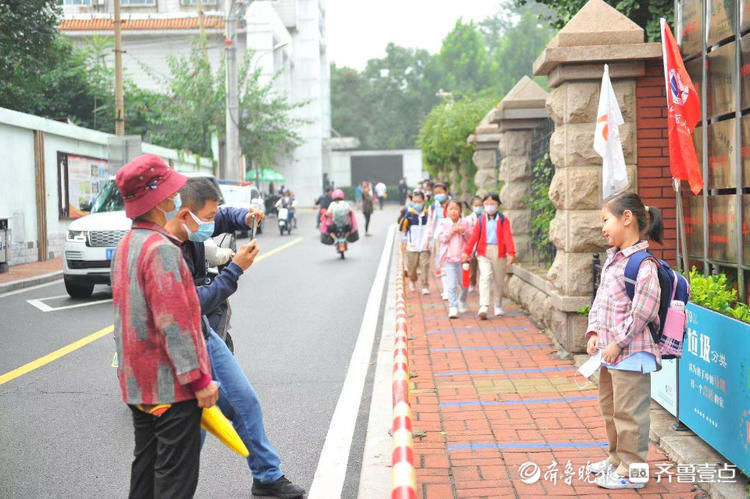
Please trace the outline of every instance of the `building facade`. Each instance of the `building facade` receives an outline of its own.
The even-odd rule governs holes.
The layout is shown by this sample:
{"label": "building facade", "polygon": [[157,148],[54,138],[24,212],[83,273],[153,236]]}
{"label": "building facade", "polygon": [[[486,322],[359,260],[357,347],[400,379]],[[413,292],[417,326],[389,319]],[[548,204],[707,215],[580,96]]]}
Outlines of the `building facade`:
{"label": "building facade", "polygon": [[[304,123],[298,130],[304,141],[289,158],[282,159],[273,167],[287,178],[287,187],[294,191],[302,204],[307,204],[321,191],[323,175],[329,168],[328,140],[330,136],[330,72],[326,46],[326,20],[324,0],[277,0],[272,2],[254,1],[242,13],[235,42],[239,62],[249,50],[265,82],[273,82],[273,90],[295,103],[304,103],[293,113]],[[124,74],[141,87],[156,91],[166,91],[166,81],[169,76],[168,58],[187,56],[200,33],[197,0],[120,0],[121,6]],[[88,37],[113,37],[113,0],[60,0],[64,14],[58,29],[76,44],[85,44]],[[208,57],[214,69],[218,67],[223,57],[225,34],[225,19],[232,0],[201,0]],[[113,57],[109,57],[107,63],[113,66]]]}

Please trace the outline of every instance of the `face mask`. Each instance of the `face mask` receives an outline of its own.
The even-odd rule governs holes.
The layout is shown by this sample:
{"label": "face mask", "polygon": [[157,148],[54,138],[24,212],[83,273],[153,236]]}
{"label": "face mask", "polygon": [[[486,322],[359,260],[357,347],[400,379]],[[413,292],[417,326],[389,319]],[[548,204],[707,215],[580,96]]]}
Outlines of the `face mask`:
{"label": "face mask", "polygon": [[474,214],[478,215],[478,216],[482,214],[483,212],[483,207],[481,206],[474,206],[473,209]]}
{"label": "face mask", "polygon": [[485,212],[490,215],[494,215],[497,211],[498,210],[498,206],[493,204],[485,204],[484,207]]}
{"label": "face mask", "polygon": [[215,221],[204,222],[191,212],[189,212],[194,221],[198,224],[198,229],[193,233],[184,223],[183,226],[188,235],[188,239],[191,241],[200,243],[205,241],[212,237],[215,229]]}
{"label": "face mask", "polygon": [[414,208],[414,203],[410,201],[409,200],[406,204],[406,207],[407,209]]}
{"label": "face mask", "polygon": [[445,201],[447,198],[447,194],[441,193],[442,194],[437,194],[434,196],[437,201],[441,203]]}
{"label": "face mask", "polygon": [[[583,377],[587,379],[591,377],[601,365],[602,350],[598,350],[596,354],[592,356],[577,369],[576,374],[580,373]],[[580,385],[576,379],[577,386],[582,389],[585,385]]]}
{"label": "face mask", "polygon": [[182,205],[181,201],[181,197],[178,192],[173,199],[174,206],[173,210],[167,211],[163,210],[157,206],[157,208],[164,214],[167,221],[168,221],[175,217],[180,209]]}
{"label": "face mask", "polygon": [[415,211],[419,212],[423,210],[423,204],[413,204],[413,207]]}

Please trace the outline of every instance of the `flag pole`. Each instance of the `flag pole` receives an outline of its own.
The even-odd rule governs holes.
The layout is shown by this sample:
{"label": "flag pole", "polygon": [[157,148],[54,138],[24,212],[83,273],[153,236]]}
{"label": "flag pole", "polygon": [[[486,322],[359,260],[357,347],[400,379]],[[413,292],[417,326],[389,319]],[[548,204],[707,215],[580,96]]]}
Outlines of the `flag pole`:
{"label": "flag pole", "polygon": [[[683,271],[686,277],[689,275],[689,266],[687,249],[685,224],[683,212],[683,207],[681,199],[680,182],[678,179],[673,178],[673,184],[676,198],[677,218],[677,222],[679,230],[680,243],[677,248],[682,250]],[[680,255],[678,255],[679,260]]]}

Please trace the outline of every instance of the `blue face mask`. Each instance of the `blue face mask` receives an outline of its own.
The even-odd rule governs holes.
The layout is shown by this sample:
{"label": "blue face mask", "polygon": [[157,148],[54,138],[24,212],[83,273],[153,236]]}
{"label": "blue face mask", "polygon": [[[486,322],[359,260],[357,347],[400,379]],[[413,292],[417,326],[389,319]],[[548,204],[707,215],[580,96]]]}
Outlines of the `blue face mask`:
{"label": "blue face mask", "polygon": [[481,215],[483,212],[483,207],[481,206],[474,206],[473,209],[474,214],[479,215]]}
{"label": "blue face mask", "polygon": [[423,210],[423,204],[413,204],[413,207],[415,211],[419,212]]}
{"label": "blue face mask", "polygon": [[215,221],[206,222],[201,220],[191,212],[189,212],[194,221],[198,224],[198,229],[193,233],[184,223],[183,226],[188,235],[188,240],[199,243],[204,242],[213,236],[215,228]]}
{"label": "blue face mask", "polygon": [[438,202],[443,203],[447,198],[447,194],[441,193],[439,194],[434,195],[434,197]]}
{"label": "blue face mask", "polygon": [[406,204],[406,208],[409,209],[414,207],[414,203],[410,201],[409,200]]}
{"label": "blue face mask", "polygon": [[175,217],[180,209],[182,205],[181,201],[181,197],[178,192],[173,199],[174,206],[173,210],[167,211],[163,210],[157,206],[157,210],[158,209],[163,212],[165,216],[167,221],[168,221]]}

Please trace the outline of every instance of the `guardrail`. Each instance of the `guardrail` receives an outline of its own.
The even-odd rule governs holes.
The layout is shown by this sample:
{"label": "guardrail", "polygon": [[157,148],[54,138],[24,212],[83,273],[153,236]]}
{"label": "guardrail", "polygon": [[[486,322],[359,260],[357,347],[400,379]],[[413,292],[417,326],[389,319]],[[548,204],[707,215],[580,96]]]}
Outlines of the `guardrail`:
{"label": "guardrail", "polygon": [[409,402],[409,374],[408,361],[406,305],[404,291],[404,251],[400,246],[395,284],[396,290],[396,327],[394,343],[392,384],[393,404],[392,437],[392,499],[416,499],[416,476],[414,464],[414,458],[411,409]]}

